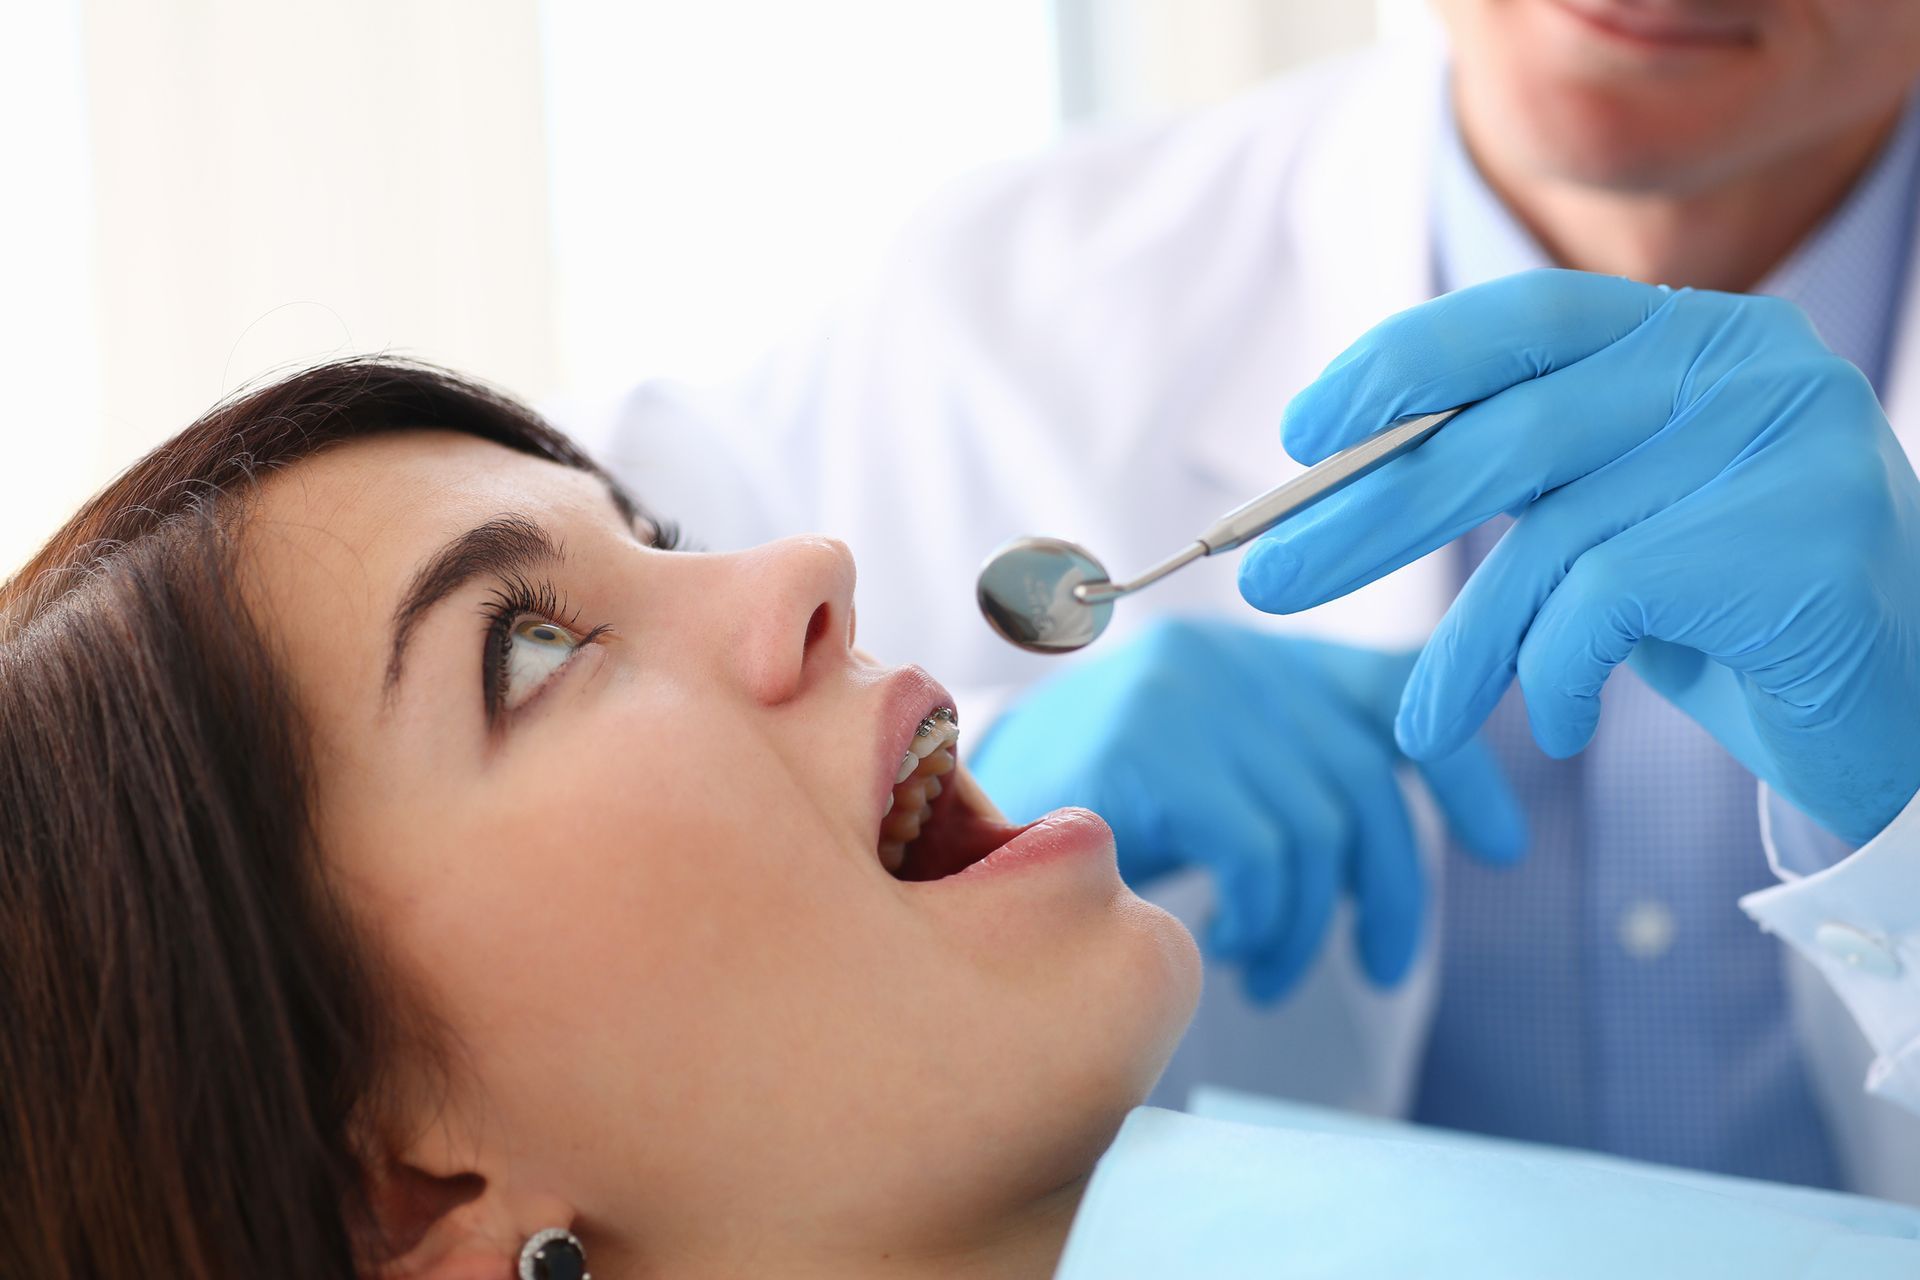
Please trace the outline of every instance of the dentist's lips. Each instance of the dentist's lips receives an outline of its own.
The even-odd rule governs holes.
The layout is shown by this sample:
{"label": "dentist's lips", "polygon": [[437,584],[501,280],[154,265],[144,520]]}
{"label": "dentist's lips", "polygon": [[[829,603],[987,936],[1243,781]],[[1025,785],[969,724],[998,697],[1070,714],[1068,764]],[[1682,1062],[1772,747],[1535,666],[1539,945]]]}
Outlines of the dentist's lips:
{"label": "dentist's lips", "polygon": [[1749,18],[1669,6],[1658,7],[1621,3],[1617,0],[1552,0],[1553,7],[1582,25],[1588,31],[1643,50],[1677,52],[1754,47],[1759,41],[1758,25]]}

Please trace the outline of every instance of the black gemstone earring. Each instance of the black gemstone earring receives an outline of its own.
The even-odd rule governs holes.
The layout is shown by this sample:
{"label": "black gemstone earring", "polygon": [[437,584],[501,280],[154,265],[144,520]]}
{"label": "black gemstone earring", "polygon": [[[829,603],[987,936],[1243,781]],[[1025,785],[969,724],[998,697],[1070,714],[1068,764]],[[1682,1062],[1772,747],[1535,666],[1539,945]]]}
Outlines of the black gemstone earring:
{"label": "black gemstone earring", "polygon": [[518,1271],[519,1280],[592,1280],[587,1270],[584,1250],[579,1240],[570,1231],[560,1228],[549,1228],[537,1232],[527,1240],[520,1253]]}

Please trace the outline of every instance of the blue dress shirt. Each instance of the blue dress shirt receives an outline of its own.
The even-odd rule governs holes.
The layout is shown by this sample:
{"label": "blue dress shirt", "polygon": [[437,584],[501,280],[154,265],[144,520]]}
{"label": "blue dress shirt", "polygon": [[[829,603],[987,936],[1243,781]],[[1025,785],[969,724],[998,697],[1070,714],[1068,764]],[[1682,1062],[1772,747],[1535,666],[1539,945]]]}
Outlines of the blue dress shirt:
{"label": "blue dress shirt", "polygon": [[[1754,780],[1712,740],[1622,666],[1605,689],[1599,732],[1585,753],[1564,762],[1547,759],[1532,741],[1517,689],[1499,706],[1487,731],[1529,814],[1534,840],[1530,857],[1514,870],[1492,870],[1452,849],[1448,854],[1439,1002],[1413,1111],[1421,1122],[1575,1146],[1692,1168],[1822,1186],[1844,1183],[1813,1094],[1787,1003],[1779,944],[1754,929],[1735,904],[1742,894],[1772,884],[1759,836]],[[1883,151],[1846,200],[1757,290],[1796,301],[1835,351],[1859,365],[1881,392],[1911,244],[1920,161],[1920,94],[1916,96]],[[1440,292],[1552,262],[1488,187],[1464,149],[1449,111],[1435,179],[1435,277]],[[1499,536],[1493,524],[1464,538],[1459,547],[1461,581]]]}

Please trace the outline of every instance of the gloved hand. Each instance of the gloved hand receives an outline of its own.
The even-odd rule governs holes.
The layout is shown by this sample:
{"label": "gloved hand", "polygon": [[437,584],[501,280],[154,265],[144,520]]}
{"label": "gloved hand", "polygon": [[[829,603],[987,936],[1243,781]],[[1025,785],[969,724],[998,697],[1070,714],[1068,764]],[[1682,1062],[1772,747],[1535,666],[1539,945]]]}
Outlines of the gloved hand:
{"label": "gloved hand", "polygon": [[1517,672],[1536,739],[1555,757],[1580,751],[1596,729],[1602,685],[1625,659],[1760,777],[1838,836],[1862,842],[1884,827],[1920,786],[1920,485],[1862,374],[1826,349],[1798,310],[1774,299],[1650,287],[1611,277],[1545,270],[1495,281],[1398,314],[1366,334],[1287,407],[1284,443],[1301,461],[1317,461],[1403,415],[1473,404],[1426,443],[1275,530],[1250,548],[1239,569],[1243,597],[1267,612],[1297,612],[1355,589],[1509,509],[1519,517],[1460,595],[1420,656],[1398,712],[1397,741],[1415,759],[1447,754],[1478,727]]}
{"label": "gloved hand", "polygon": [[[1359,960],[1372,981],[1388,986],[1403,977],[1418,944],[1425,892],[1414,836],[1397,782],[1390,721],[1414,655],[1390,654],[1268,634],[1225,622],[1160,620],[1137,636],[1039,686],[997,720],[968,764],[977,779],[1010,817],[1021,822],[1068,803],[1101,813],[1114,829],[1122,874],[1135,887],[1187,864],[1207,867],[1215,879],[1217,905],[1206,946],[1218,958],[1245,961],[1245,988],[1254,1000],[1275,1000],[1299,978],[1321,946],[1338,893],[1348,892],[1356,902]],[[1525,846],[1524,818],[1489,753],[1476,740],[1421,767],[1428,789],[1465,845],[1492,863],[1512,862]]]}

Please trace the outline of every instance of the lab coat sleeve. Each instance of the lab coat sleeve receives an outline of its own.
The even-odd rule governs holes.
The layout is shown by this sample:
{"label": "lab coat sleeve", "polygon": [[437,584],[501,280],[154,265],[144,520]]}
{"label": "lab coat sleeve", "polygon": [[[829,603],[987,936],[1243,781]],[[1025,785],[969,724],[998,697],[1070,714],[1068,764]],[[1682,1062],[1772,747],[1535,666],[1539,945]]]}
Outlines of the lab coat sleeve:
{"label": "lab coat sleeve", "polygon": [[1760,925],[1799,951],[1827,981],[1859,1026],[1877,1056],[1865,1080],[1868,1091],[1920,1113],[1920,795],[1915,798],[1877,837],[1851,853],[1763,785],[1760,798],[1762,831],[1769,862],[1783,883],[1745,896],[1740,905]]}

